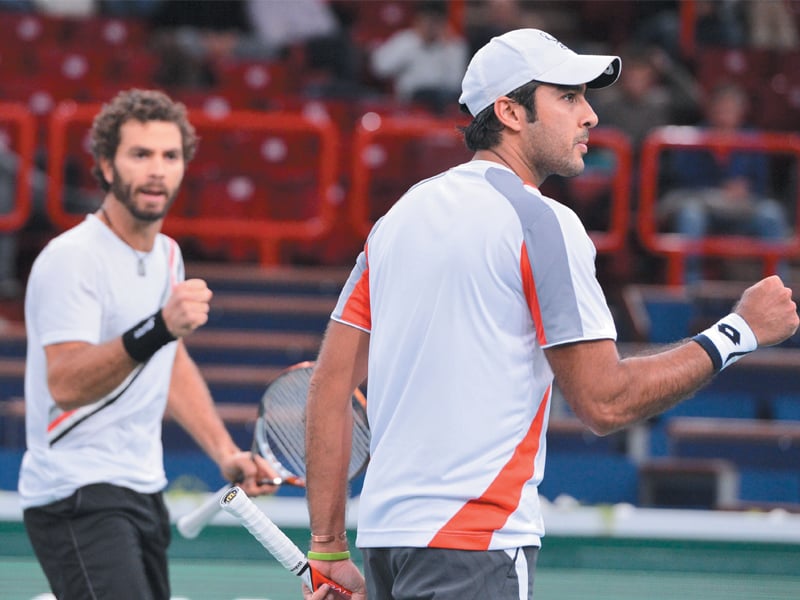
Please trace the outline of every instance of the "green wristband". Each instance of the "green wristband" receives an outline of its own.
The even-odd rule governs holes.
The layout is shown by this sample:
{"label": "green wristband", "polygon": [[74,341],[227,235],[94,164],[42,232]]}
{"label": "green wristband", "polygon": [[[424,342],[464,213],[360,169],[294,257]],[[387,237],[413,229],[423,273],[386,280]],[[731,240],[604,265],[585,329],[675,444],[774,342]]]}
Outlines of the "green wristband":
{"label": "green wristband", "polygon": [[345,551],[335,552],[320,552],[308,551],[307,556],[309,559],[323,561],[337,561],[349,559],[351,555],[349,550]]}

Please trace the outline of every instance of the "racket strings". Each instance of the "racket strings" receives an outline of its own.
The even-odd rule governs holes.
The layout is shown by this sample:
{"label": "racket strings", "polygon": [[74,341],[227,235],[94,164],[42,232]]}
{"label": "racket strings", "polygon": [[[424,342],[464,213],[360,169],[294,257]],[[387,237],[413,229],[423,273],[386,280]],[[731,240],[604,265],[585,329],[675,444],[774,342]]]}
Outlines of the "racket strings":
{"label": "racket strings", "polygon": [[266,442],[278,461],[289,471],[298,476],[305,477],[305,412],[306,396],[312,368],[302,368],[290,371],[278,380],[268,389],[263,402],[263,424]]}
{"label": "racket strings", "polygon": [[[272,458],[290,474],[305,479],[306,473],[305,452],[306,400],[313,366],[306,366],[293,369],[282,375],[269,386],[261,402],[259,418],[256,430],[256,436],[259,453],[263,456]],[[360,393],[352,396],[353,424],[351,457],[348,469],[348,479],[355,478],[365,467],[369,458],[370,432],[363,397],[359,398]]]}
{"label": "racket strings", "polygon": [[365,467],[368,461],[370,452],[370,435],[366,412],[364,407],[356,396],[352,397],[353,413],[353,430],[352,435],[351,458],[349,466],[348,478],[351,479],[360,473]]}

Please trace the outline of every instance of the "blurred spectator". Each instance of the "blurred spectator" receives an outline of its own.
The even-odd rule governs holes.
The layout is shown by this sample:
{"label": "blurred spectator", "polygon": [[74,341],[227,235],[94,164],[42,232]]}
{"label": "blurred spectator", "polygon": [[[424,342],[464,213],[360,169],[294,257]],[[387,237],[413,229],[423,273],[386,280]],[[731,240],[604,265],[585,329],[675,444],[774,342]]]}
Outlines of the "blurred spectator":
{"label": "blurred spectator", "polygon": [[[695,29],[697,42],[701,45],[733,47],[742,47],[747,46],[746,3],[739,0],[696,0],[696,20]],[[759,3],[764,0],[754,0]]]}
{"label": "blurred spectator", "polygon": [[61,17],[75,18],[88,17],[96,14],[98,8],[96,0],[31,0],[35,10],[43,14]]}
{"label": "blurred spectator", "polygon": [[[471,56],[494,37],[515,29],[524,28],[535,28],[550,32],[556,32],[560,29],[554,21],[561,21],[551,16],[557,13],[554,7],[543,9],[544,2],[538,2],[534,5],[520,0],[479,0],[468,5],[468,11],[466,17],[465,33],[468,44],[468,55]],[[561,40],[562,34],[552,34]]]}
{"label": "blurred spectator", "polygon": [[636,152],[645,137],[652,128],[673,124],[684,124],[697,122],[701,96],[700,87],[690,72],[672,59],[666,52],[656,47],[646,48],[635,46],[622,51],[624,68],[617,85],[592,95],[591,103],[598,115],[600,125],[618,128],[629,137]]}
{"label": "blurred spectator", "polygon": [[[592,92],[590,101],[599,119],[599,127],[615,128],[625,134],[630,140],[634,157],[638,157],[643,140],[653,128],[678,123],[697,123],[701,94],[700,88],[691,73],[671,58],[665,50],[657,46],[646,47],[632,45],[620,51],[624,67],[616,86]],[[586,171],[585,176],[568,180],[566,184],[571,191],[589,182],[588,175],[603,173],[610,182],[617,164],[611,152],[594,148],[586,158]],[[609,189],[604,194],[591,197],[593,203],[584,207],[578,212],[587,223],[593,223],[596,229],[606,230],[610,221],[611,193]],[[647,259],[643,251],[623,253],[607,267],[620,282],[635,271],[646,272],[652,269],[646,263]],[[638,205],[639,169],[634,168],[631,175],[630,188],[631,210],[635,212]],[[639,249],[640,240],[631,229],[629,240],[629,248]],[[631,228],[635,223],[635,218],[631,218]]]}
{"label": "blurred spectator", "polygon": [[245,2],[245,10],[251,27],[258,45],[266,47],[272,54],[278,54],[286,48],[294,44],[306,42],[313,39],[326,38],[336,35],[339,30],[339,24],[334,13],[328,4],[322,0],[250,0]]}
{"label": "blurred spectator", "polygon": [[372,71],[379,78],[391,81],[395,96],[402,101],[420,101],[437,111],[455,105],[460,94],[461,83],[468,61],[466,40],[452,30],[449,24],[447,3],[442,1],[421,2],[416,9],[412,26],[394,34],[373,50],[370,60]]}
{"label": "blurred spectator", "polygon": [[324,0],[205,0],[199,3],[184,2],[172,0],[162,3],[159,10],[153,15],[153,23],[156,27],[177,30],[180,34],[180,42],[191,54],[207,59],[224,58],[260,59],[280,56],[288,47],[315,39],[334,36],[340,31],[340,25],[334,12]]}
{"label": "blurred spectator", "polygon": [[338,78],[353,79],[356,69],[347,34],[338,19],[337,14],[325,0],[208,0],[198,3],[171,0],[163,3],[151,18],[152,25],[158,30],[156,45],[163,60],[157,81],[163,85],[172,85],[204,87],[215,84],[213,63],[220,61],[281,59],[298,46],[306,54],[304,58],[308,66],[328,69]]}
{"label": "blurred spectator", "polygon": [[[680,31],[679,0],[650,0],[643,2],[612,0],[577,0],[579,14],[580,38],[613,48],[618,48],[631,44],[641,47],[657,46],[668,53],[675,59],[680,57],[679,35]],[[573,4],[561,2],[565,5]]]}
{"label": "blurred spectator", "polygon": [[770,1],[751,1],[747,3],[747,13],[749,28],[749,36],[750,46],[757,48],[766,48],[780,50],[792,50],[800,47],[800,36],[795,18],[788,6],[788,2],[774,0]]}
{"label": "blurred spectator", "polygon": [[[669,181],[675,187],[665,195],[659,206],[660,215],[670,223],[674,231],[693,239],[700,239],[709,234],[747,235],[774,241],[788,236],[789,228],[784,208],[779,201],[770,197],[770,176],[768,156],[762,152],[740,151],[717,153],[707,149],[683,150],[669,152]],[[706,117],[701,126],[709,131],[733,135],[746,135],[753,132],[746,126],[749,107],[748,97],[742,89],[732,84],[724,84],[712,90],[706,106]],[[691,256],[686,261],[686,283],[693,283],[703,278],[701,257]]]}
{"label": "blurred spectator", "polygon": [[134,18],[149,19],[160,9],[160,5],[170,0],[99,0],[101,14],[119,18]]}
{"label": "blurred spectator", "polygon": [[[299,65],[305,72],[308,87],[313,87],[302,91],[315,95],[346,96],[361,95],[365,89],[359,84],[360,55],[350,36],[350,27],[355,16],[352,9],[320,0],[247,0],[246,11],[253,33],[249,42],[242,43],[236,52],[238,58],[258,57],[263,48],[275,57],[299,50],[301,57]],[[255,54],[248,50],[253,43],[255,48]]]}
{"label": "blurred spectator", "polygon": [[154,46],[161,59],[159,68],[156,74],[156,83],[164,86],[207,87],[215,83],[211,63],[218,57],[230,55],[243,37],[249,35],[250,29],[244,0],[206,0],[202,2],[189,2],[168,0],[161,3],[151,17],[151,25],[157,33],[154,37]]}
{"label": "blurred spectator", "polygon": [[520,24],[522,13],[519,0],[484,0],[474,4],[468,16],[468,21],[465,28],[465,32],[468,43],[468,51],[470,56],[494,37],[514,29],[522,27]]}

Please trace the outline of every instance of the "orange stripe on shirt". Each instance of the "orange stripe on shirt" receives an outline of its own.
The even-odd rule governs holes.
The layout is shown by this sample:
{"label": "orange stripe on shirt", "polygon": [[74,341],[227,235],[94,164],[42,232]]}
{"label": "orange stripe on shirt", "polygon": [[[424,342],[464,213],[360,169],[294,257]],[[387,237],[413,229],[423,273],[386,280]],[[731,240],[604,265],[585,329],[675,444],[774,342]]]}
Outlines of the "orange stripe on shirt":
{"label": "orange stripe on shirt", "polygon": [[520,268],[522,279],[523,290],[527,300],[530,313],[533,320],[535,330],[538,343],[544,347],[547,341],[542,320],[540,306],[526,246],[523,241],[520,257]]}
{"label": "orange stripe on shirt", "polygon": [[65,412],[60,415],[55,419],[48,424],[47,429],[48,433],[50,431],[62,422],[70,417],[75,411],[75,409]]}
{"label": "orange stripe on shirt", "polygon": [[525,483],[530,480],[534,473],[536,457],[539,451],[541,435],[550,394],[549,386],[542,400],[536,415],[526,435],[517,446],[512,456],[481,497],[470,500],[439,530],[429,543],[428,547],[459,549],[466,550],[488,550],[494,532],[502,528],[511,513],[517,509]]}
{"label": "orange stripe on shirt", "polygon": [[[342,320],[355,326],[360,327],[368,331],[371,330],[371,316],[370,301],[369,278],[369,267],[367,262],[367,266],[361,274],[346,302],[341,315]],[[365,255],[367,250],[365,245]]]}

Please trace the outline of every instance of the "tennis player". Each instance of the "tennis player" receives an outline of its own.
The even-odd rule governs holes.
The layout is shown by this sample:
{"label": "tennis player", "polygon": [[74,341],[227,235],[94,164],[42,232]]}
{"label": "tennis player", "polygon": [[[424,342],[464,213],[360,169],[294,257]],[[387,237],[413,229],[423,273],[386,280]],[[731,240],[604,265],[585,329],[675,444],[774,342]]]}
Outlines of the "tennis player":
{"label": "tennis player", "polygon": [[[596,434],[607,434],[664,411],[694,393],[722,369],[758,347],[779,343],[795,332],[799,322],[792,294],[776,276],[766,278],[745,291],[732,313],[701,334],[654,355],[621,359],[617,349],[615,324],[595,275],[595,248],[577,216],[569,209],[538,190],[548,175],[576,176],[582,172],[591,132],[598,120],[587,99],[587,90],[611,85],[621,72],[619,57],[577,54],[543,31],[525,28],[496,37],[474,54],[463,79],[460,102],[474,119],[463,131],[467,147],[476,152],[472,160],[413,186],[374,226],[334,309],[311,382],[307,421],[308,499],[312,531],[313,567],[354,591],[356,599],[518,600],[532,597],[536,559],[545,530],[537,490],[545,470],[545,439],[554,377],[574,413]],[[367,378],[371,457],[359,502],[357,545],[363,552],[366,582],[350,560],[344,535],[350,391]],[[333,597],[323,590],[308,598]]]}
{"label": "tennis player", "polygon": [[119,94],[97,114],[91,132],[94,171],[106,196],[99,211],[51,241],[36,259],[29,278],[25,306],[27,353],[25,384],[27,449],[22,462],[19,487],[25,526],[38,559],[54,593],[60,600],[110,599],[165,600],[170,598],[166,551],[170,540],[169,517],[161,494],[166,484],[160,426],[167,409],[219,466],[226,480],[237,481],[251,495],[274,492],[276,487],[256,483],[276,475],[261,458],[239,450],[216,412],[208,389],[182,339],[207,322],[211,292],[201,279],[184,280],[184,265],[177,243],[159,232],[196,147],[196,136],[183,107],[159,92],[134,90]]}

